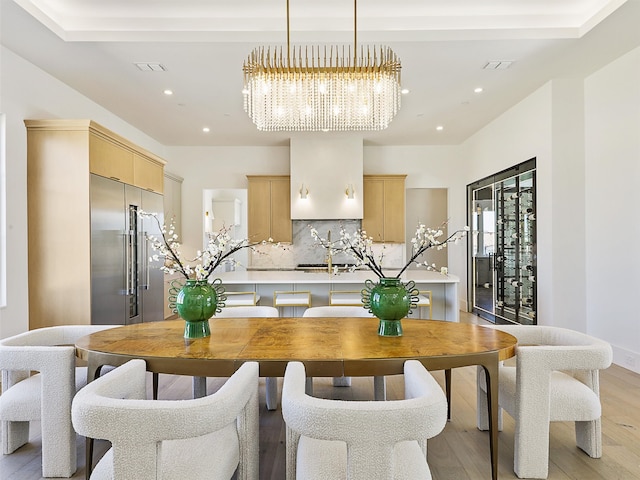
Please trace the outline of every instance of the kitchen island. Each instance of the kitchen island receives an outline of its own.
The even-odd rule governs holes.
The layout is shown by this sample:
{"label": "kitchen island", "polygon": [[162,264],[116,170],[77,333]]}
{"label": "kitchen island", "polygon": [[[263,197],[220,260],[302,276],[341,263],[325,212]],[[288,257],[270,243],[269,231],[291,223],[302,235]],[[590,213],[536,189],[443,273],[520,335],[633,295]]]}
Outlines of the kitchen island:
{"label": "kitchen island", "polygon": [[[226,291],[232,292],[247,291],[254,291],[260,296],[259,305],[273,305],[274,291],[310,291],[312,306],[329,305],[329,294],[330,290],[359,291],[363,289],[365,280],[377,281],[376,275],[367,270],[357,270],[353,272],[342,272],[331,275],[325,271],[275,270],[252,270],[248,271],[221,272],[213,277],[221,279]],[[408,270],[400,277],[404,281],[413,280],[420,291],[432,291],[433,319],[459,322],[458,285],[460,277],[422,270]],[[304,307],[282,307],[281,316],[298,316],[303,314]],[[411,317],[420,318],[422,313],[415,309]],[[389,276],[395,276],[395,272],[388,270]]]}

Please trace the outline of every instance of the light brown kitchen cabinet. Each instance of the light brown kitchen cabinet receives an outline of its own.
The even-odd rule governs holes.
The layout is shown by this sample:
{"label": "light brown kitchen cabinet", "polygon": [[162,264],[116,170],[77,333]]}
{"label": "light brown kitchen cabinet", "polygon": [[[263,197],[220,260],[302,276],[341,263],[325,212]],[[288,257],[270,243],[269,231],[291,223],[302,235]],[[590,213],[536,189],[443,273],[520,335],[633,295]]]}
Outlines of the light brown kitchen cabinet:
{"label": "light brown kitchen cabinet", "polygon": [[362,229],[376,242],[401,243],[405,242],[405,181],[406,175],[363,175],[363,212]]}
{"label": "light brown kitchen cabinet", "polygon": [[133,152],[116,143],[102,132],[96,131],[89,134],[89,171],[98,175],[109,178],[129,184],[133,184],[134,178]]}
{"label": "light brown kitchen cabinet", "polygon": [[164,189],[164,172],[163,165],[161,165],[152,159],[136,153],[133,156],[133,185],[144,189],[148,191],[159,193],[163,193]]}
{"label": "light brown kitchen cabinet", "polygon": [[259,241],[271,239],[276,242],[284,242],[288,243],[292,241],[292,229],[290,199],[290,176],[248,176],[248,235],[251,241]]}
{"label": "light brown kitchen cabinet", "polygon": [[[146,164],[142,167],[145,188],[162,193],[162,183],[155,178],[158,170],[163,177],[164,161],[105,128],[89,120],[25,120],[27,132],[28,259],[29,277],[29,329],[55,325],[92,324],[92,249],[96,248],[92,227],[94,212],[92,208],[95,179],[120,185],[124,196],[125,189],[134,189],[135,175],[135,157],[143,159],[153,167],[154,173],[150,174]],[[124,238],[114,246],[124,246]],[[146,193],[150,196],[160,196],[153,193]]]}
{"label": "light brown kitchen cabinet", "polygon": [[162,194],[164,189],[164,162],[154,155],[141,149],[119,136],[92,122],[87,128],[89,147],[89,172],[95,174],[109,178],[150,191]]}

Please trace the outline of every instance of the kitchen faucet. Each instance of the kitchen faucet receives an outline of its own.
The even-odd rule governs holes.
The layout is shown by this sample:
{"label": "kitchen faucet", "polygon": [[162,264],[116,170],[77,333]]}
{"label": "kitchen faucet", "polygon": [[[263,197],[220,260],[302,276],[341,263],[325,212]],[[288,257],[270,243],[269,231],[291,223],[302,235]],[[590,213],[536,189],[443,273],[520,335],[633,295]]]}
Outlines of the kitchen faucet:
{"label": "kitchen faucet", "polygon": [[327,242],[329,246],[327,250],[327,256],[326,258],[328,266],[328,272],[330,276],[332,272],[332,255],[331,234],[331,230],[328,230],[327,235]]}

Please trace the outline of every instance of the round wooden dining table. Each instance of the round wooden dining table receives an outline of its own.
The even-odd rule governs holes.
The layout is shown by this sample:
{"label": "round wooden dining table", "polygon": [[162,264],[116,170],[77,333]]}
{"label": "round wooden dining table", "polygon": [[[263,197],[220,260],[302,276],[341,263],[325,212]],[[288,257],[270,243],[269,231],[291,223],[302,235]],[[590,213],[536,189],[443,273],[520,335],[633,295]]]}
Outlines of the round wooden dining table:
{"label": "round wooden dining table", "polygon": [[264,377],[282,377],[289,361],[303,361],[309,377],[380,376],[402,374],[404,362],[409,359],[419,360],[429,370],[448,369],[479,364],[485,370],[490,424],[490,447],[492,478],[497,480],[498,388],[498,362],[514,356],[518,339],[502,331],[471,324],[433,320],[403,319],[403,337],[382,337],[377,334],[378,320],[374,318],[348,317],[234,318],[213,317],[210,321],[211,336],[199,339],[183,339],[184,321],[174,320],[129,325],[105,330],[83,337],[76,342],[77,357],[88,361],[88,382],[94,379],[103,365],[120,365],[133,358],[145,359],[149,372],[206,377],[229,377],[246,361],[257,361],[260,366],[260,375]]}

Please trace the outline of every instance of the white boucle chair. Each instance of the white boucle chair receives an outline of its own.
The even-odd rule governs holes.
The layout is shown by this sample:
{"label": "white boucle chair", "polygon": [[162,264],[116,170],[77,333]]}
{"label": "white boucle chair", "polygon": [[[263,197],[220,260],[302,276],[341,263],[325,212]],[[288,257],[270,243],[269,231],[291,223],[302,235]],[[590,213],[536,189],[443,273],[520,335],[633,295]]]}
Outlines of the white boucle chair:
{"label": "white boucle chair", "polygon": [[144,360],[132,360],[90,383],[77,393],[72,405],[73,425],[79,433],[89,438],[105,439],[111,442],[112,447],[98,463],[90,476],[91,480],[121,479],[126,480],[168,480],[231,479],[237,469],[237,480],[258,480],[259,429],[258,410],[258,364],[254,362],[244,363],[215,394],[196,399],[182,400],[146,400],[146,368]]}
{"label": "white boucle chair", "polygon": [[[500,329],[516,337],[518,341],[515,366],[501,365],[499,372],[500,429],[503,408],[515,419],[514,471],[519,478],[547,478],[549,454],[549,421],[575,421],[576,444],[591,457],[598,458],[602,455],[601,420],[601,405],[599,397],[599,370],[609,367],[612,361],[612,350],[608,343],[588,335],[563,328],[543,326],[502,325],[486,327]],[[479,367],[477,405],[478,429],[488,430],[485,374]]]}
{"label": "white boucle chair", "polygon": [[[225,318],[275,318],[279,317],[279,312],[276,307],[266,306],[235,306],[222,308],[220,313],[216,314],[217,317]],[[268,410],[276,410],[278,402],[277,381],[277,377],[266,377],[266,405]]]}
{"label": "white boucle chair", "polygon": [[[368,310],[361,306],[335,306],[320,306],[307,308],[303,314],[303,317],[367,317],[375,318],[373,314]],[[374,377],[374,389],[376,393],[376,399],[384,400],[386,393],[385,380],[383,376]],[[351,377],[334,377],[333,381],[333,385],[337,387],[344,387],[351,386]],[[313,392],[313,385],[312,378],[307,379],[307,393],[311,395]]]}
{"label": "white boucle chair", "polygon": [[[71,403],[76,391],[86,383],[86,367],[76,368],[74,343],[81,337],[116,325],[93,326],[89,325],[75,325],[40,328],[0,340],[0,369],[2,373],[2,394],[0,398],[0,417],[3,454],[9,454],[28,442],[30,421],[41,421],[42,439],[42,477],[71,477],[77,468],[77,457],[76,436],[71,423]],[[31,371],[40,372],[31,376]]]}
{"label": "white boucle chair", "polygon": [[446,398],[440,386],[419,361],[409,360],[404,363],[405,399],[381,402],[373,401],[344,401],[315,398],[305,394],[305,369],[302,363],[290,361],[285,372],[282,405],[283,416],[286,426],[286,480],[428,480],[432,478],[426,459],[427,439],[433,437],[442,431],[447,421],[447,405]]}

